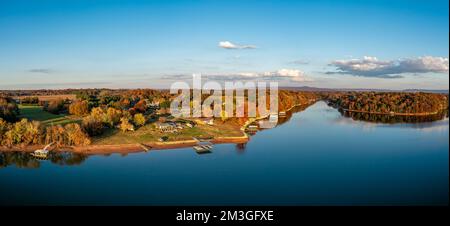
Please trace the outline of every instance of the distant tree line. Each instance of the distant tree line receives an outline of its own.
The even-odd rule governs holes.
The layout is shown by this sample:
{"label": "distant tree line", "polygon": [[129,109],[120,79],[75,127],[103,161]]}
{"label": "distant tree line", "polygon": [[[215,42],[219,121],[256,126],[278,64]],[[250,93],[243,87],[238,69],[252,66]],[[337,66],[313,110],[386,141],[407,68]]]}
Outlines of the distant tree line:
{"label": "distant tree line", "polygon": [[331,93],[326,95],[325,98],[329,103],[344,109],[368,112],[385,113],[395,112],[396,113],[434,113],[448,108],[448,95],[431,93],[425,93],[417,92],[419,93],[389,92],[341,92],[337,93]]}
{"label": "distant tree line", "polygon": [[18,145],[32,145],[54,143],[58,146],[73,145],[85,145],[90,144],[91,141],[89,137],[82,129],[78,123],[71,123],[64,126],[58,125],[44,127],[39,121],[28,121],[28,119],[23,119],[14,123],[10,123],[0,118],[0,141],[1,145],[9,146]]}

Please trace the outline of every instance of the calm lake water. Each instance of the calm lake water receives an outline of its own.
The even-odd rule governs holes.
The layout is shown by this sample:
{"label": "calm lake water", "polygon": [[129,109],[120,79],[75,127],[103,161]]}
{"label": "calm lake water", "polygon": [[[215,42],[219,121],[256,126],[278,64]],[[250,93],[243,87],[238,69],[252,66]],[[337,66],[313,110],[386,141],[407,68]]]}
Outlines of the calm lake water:
{"label": "calm lake water", "polygon": [[5,164],[5,155],[2,161],[6,168],[0,168],[0,204],[86,204],[107,205],[111,204],[128,205],[265,205],[418,205],[426,204],[437,205],[448,205],[449,165],[449,118],[431,123],[409,124],[380,124],[358,121],[344,117],[336,110],[327,106],[324,102],[319,102],[303,111],[293,114],[290,120],[272,129],[258,132],[245,146],[232,144],[215,145],[212,154],[199,155],[191,148],[145,152],[123,156],[118,154],[106,156],[76,156],[68,154],[52,161],[29,162],[26,155],[9,156],[16,159],[17,164]]}

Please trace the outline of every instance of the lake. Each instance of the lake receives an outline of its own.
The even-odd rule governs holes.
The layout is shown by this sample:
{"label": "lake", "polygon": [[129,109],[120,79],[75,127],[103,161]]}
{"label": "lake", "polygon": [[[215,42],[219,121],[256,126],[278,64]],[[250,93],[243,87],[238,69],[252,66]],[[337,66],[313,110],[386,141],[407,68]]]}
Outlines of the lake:
{"label": "lake", "polygon": [[144,152],[126,155],[114,154],[107,156],[84,156],[67,153],[48,161],[31,160],[26,153],[2,153],[0,161],[4,168],[0,168],[0,204],[103,205],[314,205],[448,205],[449,165],[449,118],[433,122],[385,124],[359,121],[344,116],[323,102],[318,102],[303,111],[292,114],[289,120],[272,129],[260,131],[245,145],[227,144],[215,145],[211,154],[198,155],[192,148]]}

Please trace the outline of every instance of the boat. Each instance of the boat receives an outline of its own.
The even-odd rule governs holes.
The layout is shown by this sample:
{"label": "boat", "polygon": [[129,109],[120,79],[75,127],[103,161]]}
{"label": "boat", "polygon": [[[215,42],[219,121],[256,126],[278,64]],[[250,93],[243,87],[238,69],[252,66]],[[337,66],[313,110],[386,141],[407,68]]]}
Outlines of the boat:
{"label": "boat", "polygon": [[49,150],[46,150],[54,143],[51,143],[49,144],[42,149],[35,150],[35,151],[30,154],[36,158],[42,159],[46,159],[48,156]]}
{"label": "boat", "polygon": [[285,111],[281,111],[280,113],[279,111],[279,117],[286,117],[286,112]]}
{"label": "boat", "polygon": [[254,124],[250,125],[246,128],[249,130],[254,131],[258,129],[258,125],[252,125]]}

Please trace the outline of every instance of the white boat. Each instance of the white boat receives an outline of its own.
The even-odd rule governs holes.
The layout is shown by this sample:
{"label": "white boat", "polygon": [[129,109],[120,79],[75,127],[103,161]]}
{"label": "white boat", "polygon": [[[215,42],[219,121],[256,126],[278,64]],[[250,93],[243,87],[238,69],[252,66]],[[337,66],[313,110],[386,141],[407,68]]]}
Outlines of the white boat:
{"label": "white boat", "polygon": [[46,149],[48,148],[54,143],[51,143],[49,144],[42,149],[35,150],[31,155],[38,158],[46,158],[48,156],[49,150]]}

